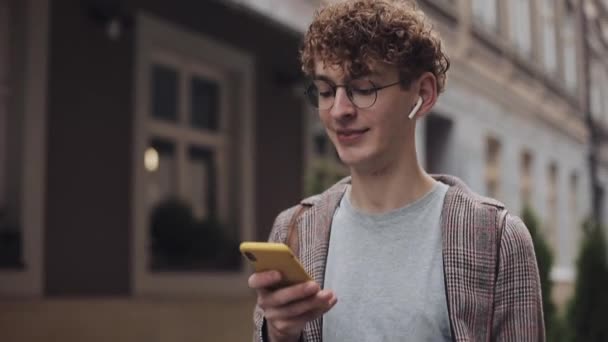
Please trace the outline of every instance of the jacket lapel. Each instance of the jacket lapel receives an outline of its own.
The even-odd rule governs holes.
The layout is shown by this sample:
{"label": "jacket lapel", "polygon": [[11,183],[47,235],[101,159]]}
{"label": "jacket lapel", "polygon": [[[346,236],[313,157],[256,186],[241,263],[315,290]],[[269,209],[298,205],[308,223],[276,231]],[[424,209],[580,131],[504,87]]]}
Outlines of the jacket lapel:
{"label": "jacket lapel", "polygon": [[[330,232],[334,214],[345,192],[350,178],[346,178],[322,194],[302,201],[300,205],[311,206],[303,214],[298,225],[299,229],[299,257],[305,269],[323,289],[324,283],[324,278],[329,244]],[[304,331],[303,341],[321,341],[322,335],[322,317],[318,319],[308,323]]]}
{"label": "jacket lapel", "polygon": [[447,301],[453,341],[484,341],[489,339],[489,323],[492,316],[492,306],[494,293],[495,273],[499,234],[498,210],[505,208],[500,202],[479,196],[470,191],[461,181],[454,177],[444,176],[437,176],[436,179],[450,186],[445,198],[441,218],[443,266]]}

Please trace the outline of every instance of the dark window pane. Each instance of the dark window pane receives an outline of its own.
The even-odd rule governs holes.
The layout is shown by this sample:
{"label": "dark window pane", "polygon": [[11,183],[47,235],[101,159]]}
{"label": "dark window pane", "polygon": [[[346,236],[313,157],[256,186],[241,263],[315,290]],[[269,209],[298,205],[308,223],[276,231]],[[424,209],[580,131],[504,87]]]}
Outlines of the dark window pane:
{"label": "dark window pane", "polygon": [[[165,197],[152,208],[150,219],[150,230],[153,254],[152,263],[152,271],[185,271],[189,272],[210,271],[237,271],[241,268],[242,258],[238,250],[238,239],[228,233],[235,231],[226,223],[219,220],[217,212],[217,205],[219,186],[217,177],[218,173],[214,151],[209,149],[193,147],[188,150],[188,175],[190,182],[188,201],[172,196]],[[167,149],[160,144],[156,144],[160,154]]]}
{"label": "dark window pane", "polygon": [[6,269],[17,270],[25,268],[23,257],[23,237],[21,224],[22,214],[22,197],[21,185],[23,180],[22,159],[21,153],[25,142],[20,132],[25,131],[17,111],[12,110],[10,98],[12,84],[8,77],[13,66],[10,60],[12,45],[8,36],[12,27],[10,20],[14,14],[7,1],[0,1],[0,143],[0,269]]}
{"label": "dark window pane", "polygon": [[220,92],[219,85],[213,81],[197,77],[193,77],[191,81],[191,123],[193,127],[217,131],[219,126],[220,96]]}
{"label": "dark window pane", "polygon": [[154,205],[165,198],[177,195],[177,174],[175,145],[172,142],[156,139],[151,142],[150,147],[146,152],[145,159],[146,168],[149,174],[148,191],[147,195],[149,205]]}
{"label": "dark window pane", "polygon": [[22,258],[22,238],[21,231],[16,223],[8,217],[9,215],[5,208],[0,208],[0,269],[19,269],[25,267]]}
{"label": "dark window pane", "polygon": [[147,173],[146,201],[150,220],[149,233],[150,237],[151,267],[154,270],[165,267],[179,256],[184,245],[181,233],[188,221],[188,210],[184,209],[182,203],[177,197],[177,173],[176,148],[174,143],[159,139],[153,139],[145,153],[144,160]]}
{"label": "dark window pane", "polygon": [[178,75],[177,71],[169,67],[161,65],[152,65],[151,91],[152,89],[151,100],[152,116],[156,118],[173,122],[177,121],[178,105]]}
{"label": "dark window pane", "polygon": [[217,193],[216,167],[214,159],[214,153],[209,150],[201,148],[190,148],[190,165],[191,195],[194,213],[195,216],[200,219],[207,219],[217,217],[216,201]]}

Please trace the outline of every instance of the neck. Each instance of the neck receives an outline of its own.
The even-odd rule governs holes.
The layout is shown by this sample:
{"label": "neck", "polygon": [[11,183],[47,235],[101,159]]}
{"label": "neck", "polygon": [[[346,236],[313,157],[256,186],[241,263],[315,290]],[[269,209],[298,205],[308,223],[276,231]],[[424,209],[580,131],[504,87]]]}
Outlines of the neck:
{"label": "neck", "polygon": [[385,163],[378,163],[382,166],[366,170],[359,170],[355,167],[351,168],[352,186],[350,197],[351,203],[358,209],[364,212],[372,214],[382,213],[405,206],[414,202],[429,192],[437,182],[421,168],[417,161],[415,149],[406,155],[410,157],[398,158]]}

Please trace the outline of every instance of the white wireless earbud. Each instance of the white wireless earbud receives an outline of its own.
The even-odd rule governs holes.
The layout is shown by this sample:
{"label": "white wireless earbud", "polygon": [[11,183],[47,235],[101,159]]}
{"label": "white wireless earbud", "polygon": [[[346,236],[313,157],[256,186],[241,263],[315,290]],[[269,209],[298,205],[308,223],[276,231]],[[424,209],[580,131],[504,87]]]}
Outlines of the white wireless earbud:
{"label": "white wireless earbud", "polygon": [[416,103],[416,104],[412,110],[408,115],[409,119],[413,119],[422,105],[423,103],[423,98],[421,97],[419,97]]}

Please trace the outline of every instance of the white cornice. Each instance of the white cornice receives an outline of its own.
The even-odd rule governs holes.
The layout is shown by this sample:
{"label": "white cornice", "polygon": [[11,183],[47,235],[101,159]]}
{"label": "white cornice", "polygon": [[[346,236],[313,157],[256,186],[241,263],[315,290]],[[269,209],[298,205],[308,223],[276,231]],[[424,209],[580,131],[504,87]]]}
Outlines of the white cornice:
{"label": "white cornice", "polygon": [[576,115],[576,110],[569,105],[567,101],[560,101],[558,96],[539,82],[529,86],[522,82],[516,82],[507,75],[498,73],[495,71],[471,61],[471,56],[464,58],[454,58],[449,78],[461,84],[465,84],[476,90],[477,94],[493,100],[506,108],[510,108],[512,112],[525,115],[527,119],[531,119],[530,114],[553,127],[576,141],[583,143],[589,138],[583,118]]}

